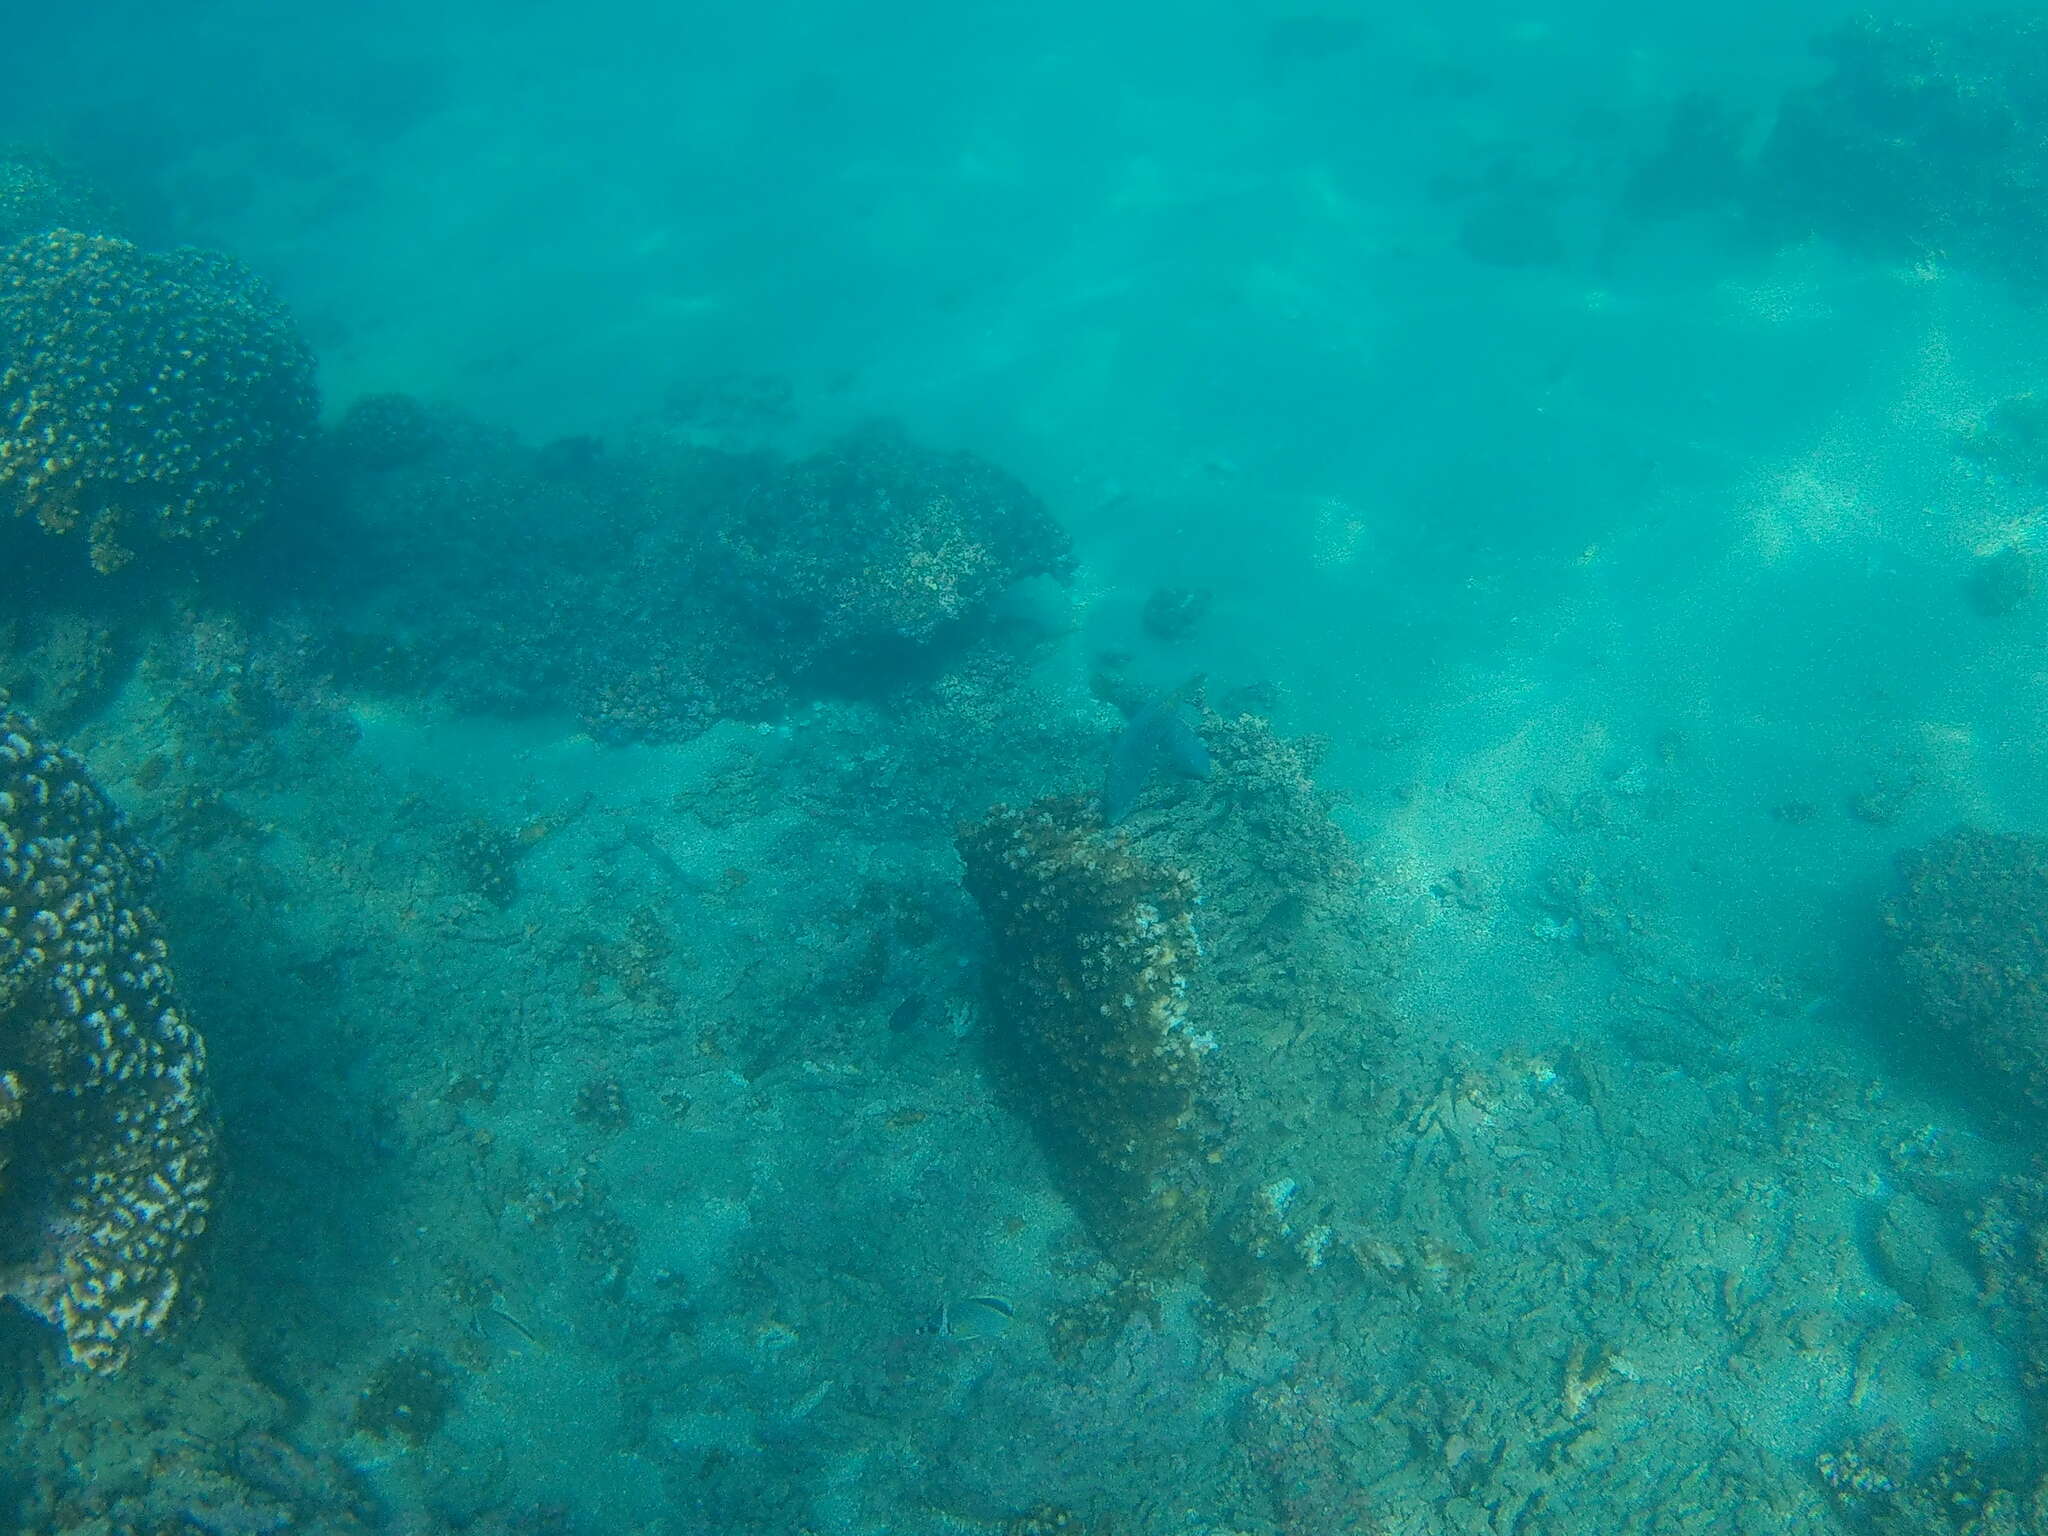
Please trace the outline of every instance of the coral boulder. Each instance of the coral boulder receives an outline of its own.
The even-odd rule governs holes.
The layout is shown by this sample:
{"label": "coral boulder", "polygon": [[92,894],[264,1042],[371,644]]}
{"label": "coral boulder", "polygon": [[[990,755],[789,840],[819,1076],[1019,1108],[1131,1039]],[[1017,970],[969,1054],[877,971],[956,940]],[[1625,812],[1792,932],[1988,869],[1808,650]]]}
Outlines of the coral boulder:
{"label": "coral boulder", "polygon": [[227,541],[264,512],[310,437],[317,420],[312,358],[283,307],[247,271],[225,258],[192,249],[156,255],[120,239],[53,229],[0,249],[0,504],[58,534],[82,528],[95,567],[116,569],[152,540]]}
{"label": "coral boulder", "polygon": [[1194,1122],[1197,1096],[1213,1041],[1189,1020],[1186,985],[1200,951],[1193,920],[1195,884],[1187,872],[1146,861],[1123,839],[1101,831],[1093,808],[1081,799],[1054,797],[1021,809],[998,807],[958,837],[967,887],[985,915],[993,941],[986,971],[995,1050],[1001,1067],[1065,1176],[1066,1186],[1104,1246],[1141,1268],[1172,1268],[1190,1255],[1206,1214],[1206,1174]]}
{"label": "coral boulder", "polygon": [[61,1329],[73,1361],[98,1372],[118,1369],[137,1343],[165,1327],[183,1296],[193,1243],[206,1227],[216,1175],[216,1140],[201,1038],[182,1012],[148,893],[158,868],[74,755],[43,740],[25,715],[0,712],[0,1292]]}

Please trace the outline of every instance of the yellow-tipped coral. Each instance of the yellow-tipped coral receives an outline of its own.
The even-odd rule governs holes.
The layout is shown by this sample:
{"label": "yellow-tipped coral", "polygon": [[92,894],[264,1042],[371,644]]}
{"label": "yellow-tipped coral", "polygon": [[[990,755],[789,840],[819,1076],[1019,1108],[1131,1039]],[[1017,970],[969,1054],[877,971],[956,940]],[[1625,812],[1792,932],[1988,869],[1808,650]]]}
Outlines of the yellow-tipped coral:
{"label": "yellow-tipped coral", "polygon": [[207,1224],[216,1172],[216,1140],[202,1042],[179,1003],[156,917],[144,901],[158,865],[127,833],[122,818],[71,754],[42,740],[26,716],[0,711],[0,1292],[62,1329],[73,1362],[97,1372],[116,1371],[139,1342],[164,1328],[184,1295],[191,1248]]}
{"label": "yellow-tipped coral", "polygon": [[106,572],[126,563],[144,538],[226,541],[263,513],[316,424],[313,360],[283,307],[244,268],[197,249],[155,255],[119,239],[59,229],[32,235],[0,251],[0,502],[57,534],[83,525],[93,565]]}

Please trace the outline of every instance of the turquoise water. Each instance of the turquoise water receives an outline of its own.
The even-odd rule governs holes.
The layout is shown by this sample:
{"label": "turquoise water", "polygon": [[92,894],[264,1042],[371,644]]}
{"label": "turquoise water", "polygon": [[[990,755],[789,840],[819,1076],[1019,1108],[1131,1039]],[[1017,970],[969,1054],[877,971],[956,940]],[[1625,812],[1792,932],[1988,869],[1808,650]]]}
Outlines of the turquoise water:
{"label": "turquoise water", "polygon": [[2048,1173],[2048,780],[2043,774],[2041,289],[2048,34],[2026,13],[1808,5],[1666,17],[1641,7],[1292,8],[405,6],[198,4],[20,15],[0,144],[0,674],[22,745],[0,748],[0,1528],[34,1532],[915,1533],[2016,1532],[2048,1529]]}

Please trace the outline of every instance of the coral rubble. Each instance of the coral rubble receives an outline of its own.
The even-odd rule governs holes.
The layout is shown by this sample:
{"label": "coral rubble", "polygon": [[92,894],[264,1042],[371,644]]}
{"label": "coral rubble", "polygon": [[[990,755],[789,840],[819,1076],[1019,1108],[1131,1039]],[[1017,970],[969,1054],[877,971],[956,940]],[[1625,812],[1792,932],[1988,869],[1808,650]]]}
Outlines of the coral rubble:
{"label": "coral rubble", "polygon": [[111,571],[133,558],[143,537],[228,541],[264,512],[315,423],[313,360],[285,310],[254,277],[229,259],[192,249],[153,255],[124,240],[66,230],[31,235],[0,252],[0,503],[60,534],[82,525],[94,567]]}
{"label": "coral rubble", "polygon": [[181,1010],[156,917],[144,901],[158,870],[75,756],[42,740],[25,715],[0,716],[0,1106],[0,1292],[62,1328],[73,1361],[102,1373],[120,1368],[137,1342],[163,1329],[185,1289],[193,1244],[206,1226],[215,1181],[216,1149],[203,1043]]}

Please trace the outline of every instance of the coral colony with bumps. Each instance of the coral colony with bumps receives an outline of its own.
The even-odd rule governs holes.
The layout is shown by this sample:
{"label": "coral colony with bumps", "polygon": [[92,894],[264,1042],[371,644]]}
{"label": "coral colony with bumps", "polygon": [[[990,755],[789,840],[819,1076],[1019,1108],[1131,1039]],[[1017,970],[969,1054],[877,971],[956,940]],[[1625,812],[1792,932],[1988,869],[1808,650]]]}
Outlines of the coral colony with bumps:
{"label": "coral colony with bumps", "polygon": [[313,361],[286,312],[248,273],[227,259],[192,250],[157,256],[121,240],[66,229],[31,235],[0,252],[0,499],[56,535],[77,532],[95,569],[111,572],[160,540],[193,540],[208,546],[233,538],[267,509],[315,426]]}
{"label": "coral colony with bumps", "polygon": [[216,1142],[202,1041],[180,1004],[158,918],[146,902],[159,869],[75,756],[46,741],[27,718],[11,711],[0,718],[0,1291],[59,1327],[71,1359],[96,1371],[114,1371],[173,1318],[185,1291],[193,1246],[205,1229],[216,1178]]}

